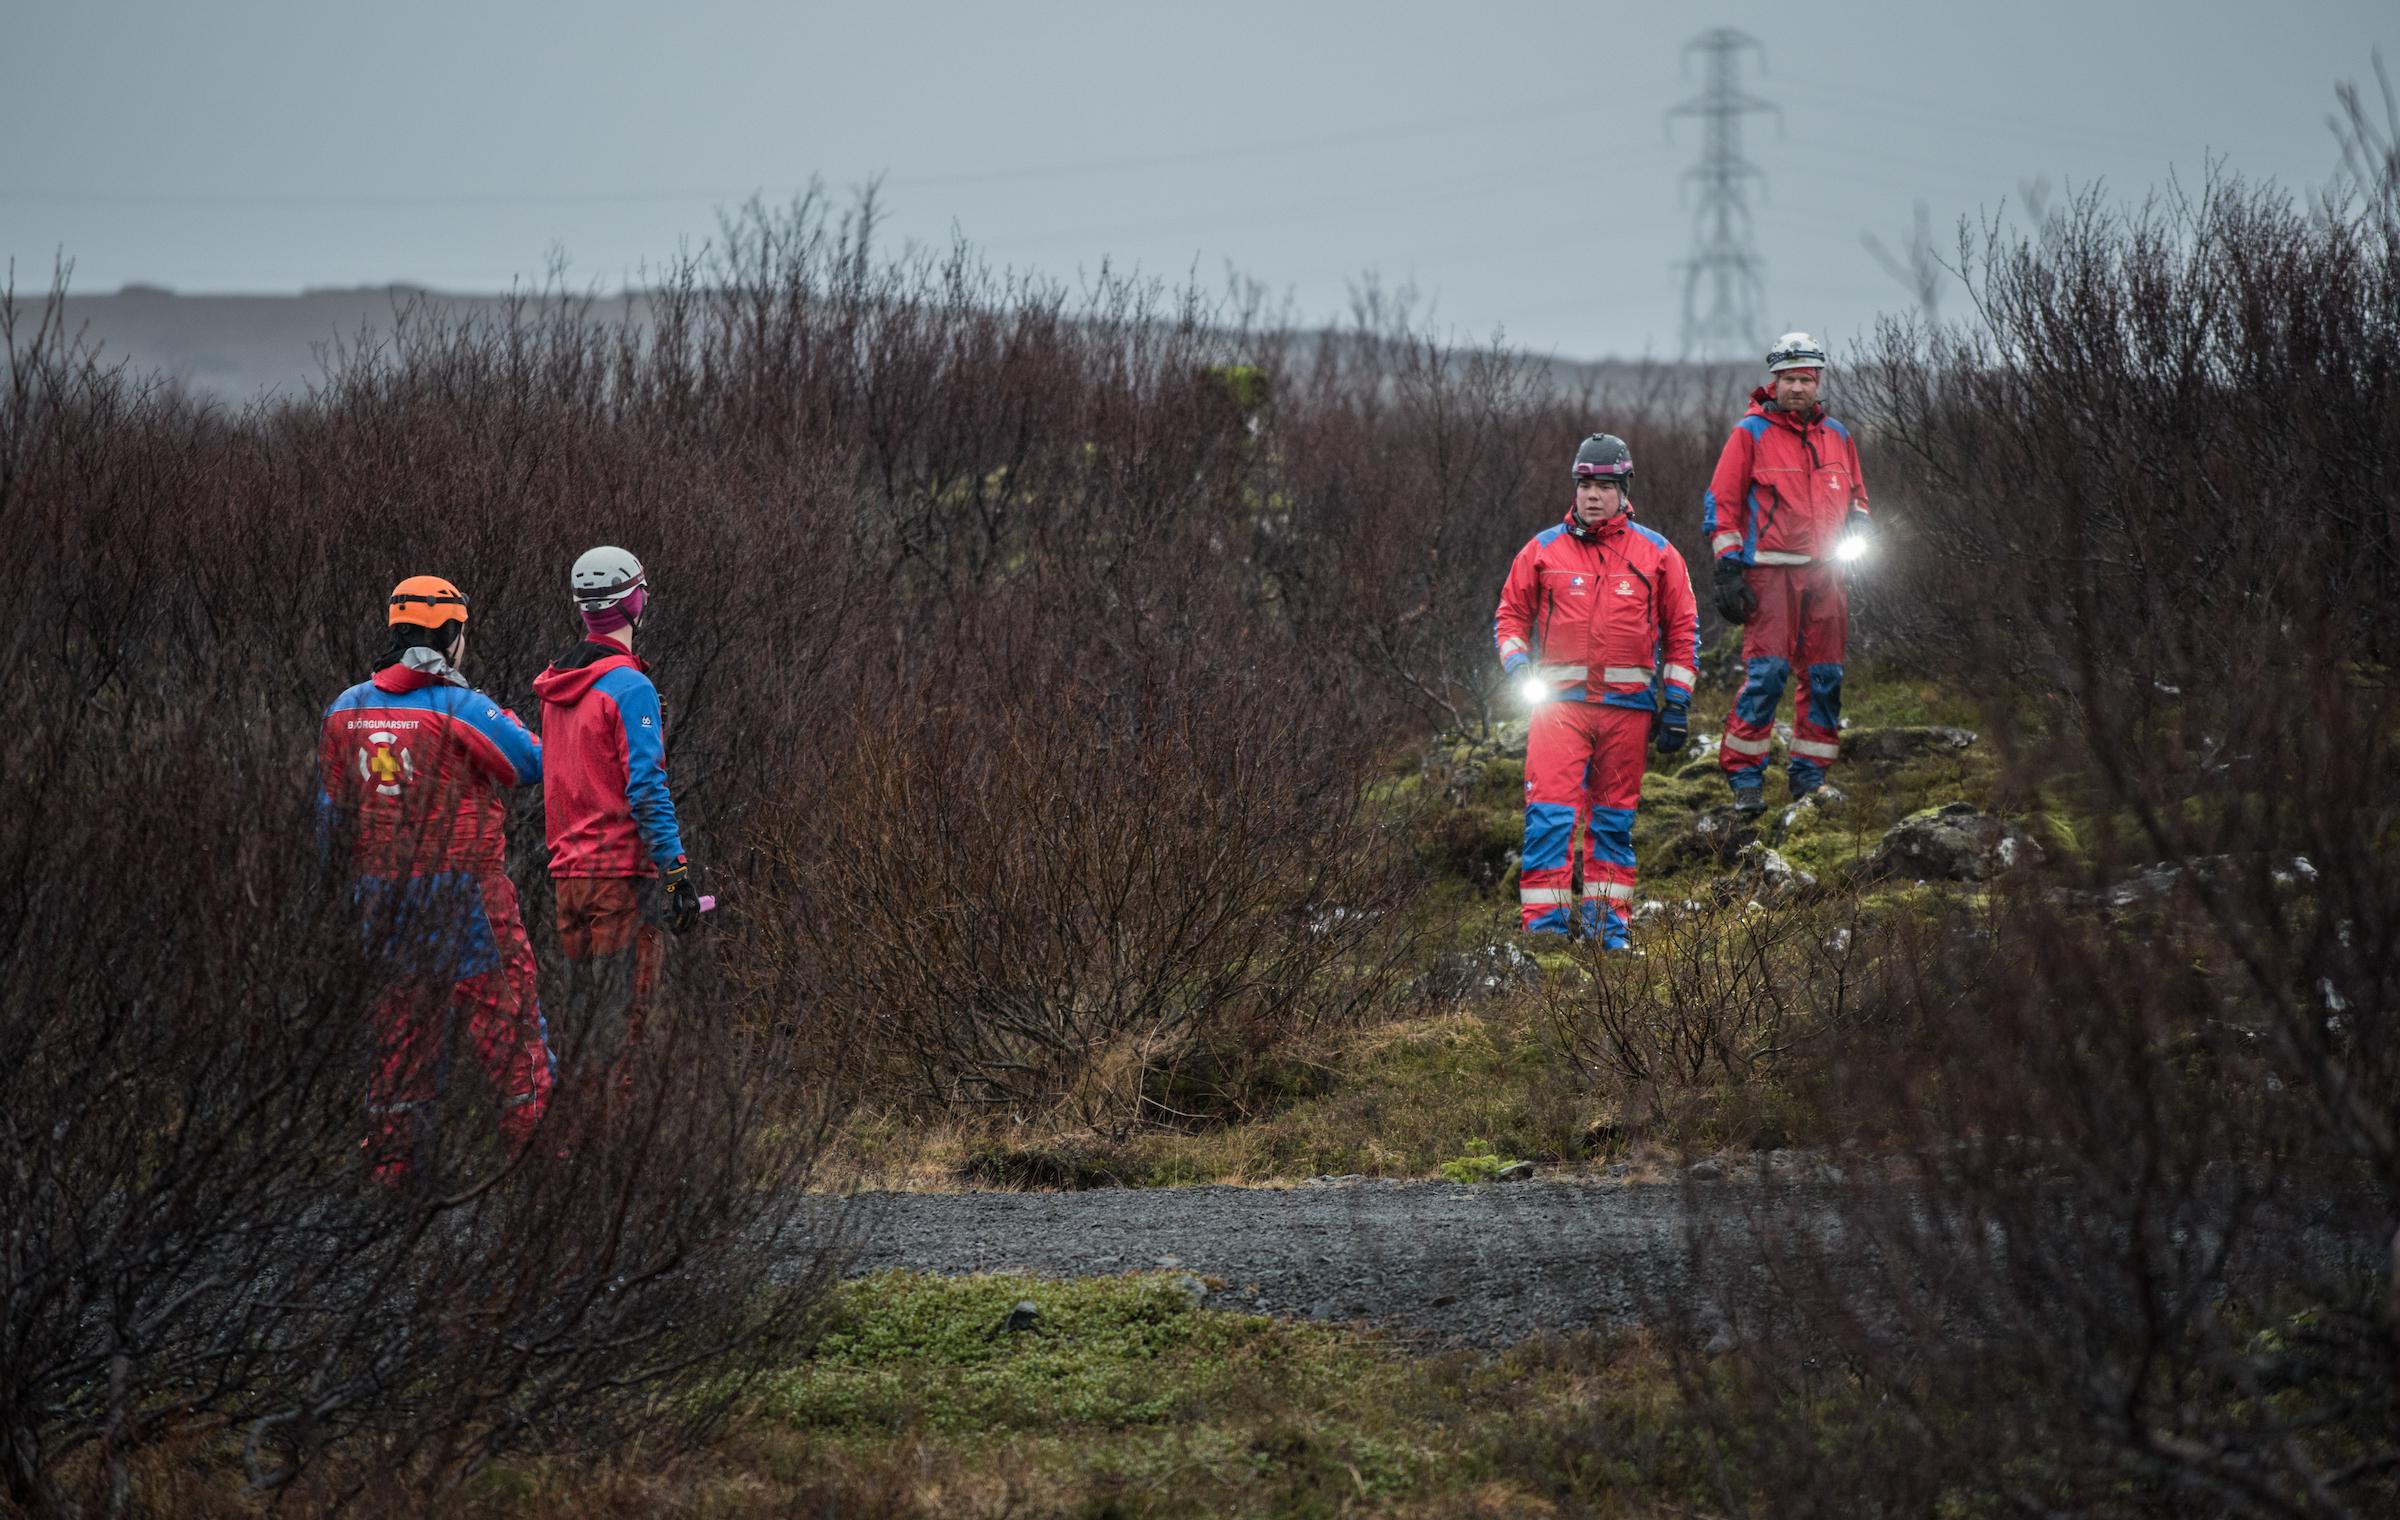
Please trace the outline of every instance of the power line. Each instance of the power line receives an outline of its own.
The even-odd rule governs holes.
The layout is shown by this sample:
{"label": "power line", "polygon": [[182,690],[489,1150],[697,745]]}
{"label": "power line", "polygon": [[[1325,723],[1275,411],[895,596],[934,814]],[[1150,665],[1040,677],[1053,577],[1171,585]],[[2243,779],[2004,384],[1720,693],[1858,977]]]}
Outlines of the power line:
{"label": "power line", "polygon": [[2153,133],[2116,126],[2100,126],[2065,118],[2046,108],[2039,117],[1995,112],[1979,104],[1970,113],[1954,100],[1946,104],[1873,88],[1846,84],[1838,88],[1803,84],[1786,85],[1787,90],[1835,110],[1839,115],[1881,114],[1911,125],[1978,137],[1994,134],[2053,138],[2071,146],[2106,147],[2112,139],[2117,152],[2153,151],[2189,152],[2194,144],[2189,134]]}
{"label": "power line", "polygon": [[1738,78],[1741,55],[1760,51],[1756,39],[1731,27],[1716,27],[1686,44],[1686,61],[1697,52],[1705,65],[1703,92],[1668,111],[1669,127],[1677,116],[1698,117],[1704,125],[1700,162],[1682,177],[1696,188],[1692,251],[1682,266],[1685,272],[1682,342],[1686,358],[1716,360],[1735,358],[1758,349],[1763,298],[1763,263],[1753,245],[1747,190],[1754,181],[1763,184],[1763,174],[1742,155],[1739,130],[1744,116],[1776,112],[1776,106],[1742,90]]}
{"label": "power line", "polygon": [[[759,193],[780,194],[775,186],[658,187],[581,191],[520,189],[498,192],[451,192],[311,191],[287,193],[127,192],[51,186],[0,187],[0,201],[57,204],[321,209],[326,208],[413,208],[459,206],[594,205],[742,200]],[[891,177],[883,183],[888,190],[954,188],[1053,179],[1070,179],[1233,162],[1481,131],[1554,119],[1582,111],[1580,104],[1552,104],[1498,112],[1395,123],[1377,127],[1195,149],[984,170]]]}

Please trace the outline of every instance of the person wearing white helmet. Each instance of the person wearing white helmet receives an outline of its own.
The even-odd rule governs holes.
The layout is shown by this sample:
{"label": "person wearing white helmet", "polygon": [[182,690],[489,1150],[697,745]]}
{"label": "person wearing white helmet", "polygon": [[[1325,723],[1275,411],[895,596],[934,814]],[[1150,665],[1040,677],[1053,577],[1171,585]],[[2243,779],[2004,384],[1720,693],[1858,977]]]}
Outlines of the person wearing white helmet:
{"label": "person wearing white helmet", "polygon": [[662,949],[660,921],[680,934],[698,924],[701,908],[667,780],[664,705],[633,645],[653,596],[643,567],[635,555],[604,545],[581,555],[570,574],[571,592],[585,640],[536,678],[546,759],[545,812],[558,926],[569,974],[571,1015],[583,1024],[563,1037],[571,1062],[585,1070],[614,1062],[620,1075],[652,993]]}
{"label": "person wearing white helmet", "polygon": [[1863,546],[1870,520],[1855,442],[1844,425],[1827,416],[1817,397],[1826,363],[1825,348],[1804,331],[1780,337],[1767,356],[1770,385],[1753,390],[1750,408],[1727,439],[1704,499],[1704,529],[1713,563],[1714,600],[1722,617],[1746,627],[1743,649],[1745,680],[1724,726],[1720,757],[1738,812],[1754,816],[1764,808],[1763,779],[1776,714],[1795,667],[1802,672],[1788,757],[1788,781],[1795,800],[1817,790],[1837,757],[1848,620],[1841,545]]}

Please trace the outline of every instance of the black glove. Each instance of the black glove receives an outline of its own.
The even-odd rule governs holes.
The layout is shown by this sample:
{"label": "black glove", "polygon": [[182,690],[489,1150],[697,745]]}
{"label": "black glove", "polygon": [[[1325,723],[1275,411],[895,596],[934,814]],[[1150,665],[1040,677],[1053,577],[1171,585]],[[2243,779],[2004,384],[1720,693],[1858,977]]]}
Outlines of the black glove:
{"label": "black glove", "polygon": [[1662,754],[1673,754],[1683,750],[1688,741],[1688,708],[1680,704],[1664,708],[1657,722],[1654,740],[1656,750]]}
{"label": "black glove", "polygon": [[1736,558],[1729,556],[1717,560],[1713,572],[1713,589],[1716,608],[1728,623],[1745,624],[1756,611],[1757,598],[1746,582],[1746,566]]}
{"label": "black glove", "polygon": [[675,864],[662,873],[662,883],[668,926],[677,934],[687,933],[699,923],[702,911],[698,893],[691,878],[687,858],[679,856]]}
{"label": "black glove", "polygon": [[1867,511],[1863,508],[1853,505],[1848,509],[1844,527],[1844,535],[1857,537],[1871,540],[1873,536],[1872,521]]}

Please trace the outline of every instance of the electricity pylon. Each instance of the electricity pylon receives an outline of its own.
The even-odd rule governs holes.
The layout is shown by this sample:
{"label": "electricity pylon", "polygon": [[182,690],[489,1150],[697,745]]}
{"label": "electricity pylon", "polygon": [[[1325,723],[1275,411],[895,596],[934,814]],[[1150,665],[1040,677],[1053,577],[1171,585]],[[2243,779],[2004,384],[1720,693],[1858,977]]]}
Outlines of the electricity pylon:
{"label": "electricity pylon", "polygon": [[1771,335],[1762,334],[1763,262],[1754,248],[1747,190],[1752,183],[1764,185],[1764,175],[1742,155],[1740,125],[1748,114],[1779,113],[1774,105],[1741,89],[1738,76],[1741,55],[1760,51],[1757,39],[1728,26],[1703,33],[1685,46],[1686,68],[1695,52],[1702,58],[1705,80],[1701,93],[1668,111],[1670,132],[1674,117],[1698,117],[1704,125],[1701,158],[1682,178],[1695,188],[1692,252],[1681,266],[1685,274],[1682,339],[1685,357],[1718,362],[1756,354]]}

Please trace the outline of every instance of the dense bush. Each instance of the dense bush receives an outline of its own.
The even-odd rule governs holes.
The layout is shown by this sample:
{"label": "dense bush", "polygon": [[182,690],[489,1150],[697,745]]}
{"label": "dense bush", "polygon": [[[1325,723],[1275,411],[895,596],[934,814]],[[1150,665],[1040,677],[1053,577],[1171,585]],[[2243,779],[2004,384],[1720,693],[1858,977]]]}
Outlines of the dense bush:
{"label": "dense bush", "polygon": [[[1720,1409],[1723,1433],[1773,1473],[1771,1513],[1927,1512],[2327,1516],[2390,1513],[2400,1458],[2392,1248],[2400,1218],[2400,945],[2400,707],[2386,607],[2400,584],[2388,466],[2400,453],[2400,237],[2388,216],[2307,214],[2276,195],[2227,182],[2130,212],[2087,197],[2032,240],[1995,233],[1970,266],[1975,320],[1942,333],[1889,328],[1863,370],[1886,501],[1904,501],[1917,549],[1914,612],[1950,679],[1982,692],[2006,753],[2004,793],[2079,818],[2069,869],[2000,890],[1980,915],[1929,922],[1883,955],[1853,1004],[1875,1040],[1846,1040],[1815,1079],[1906,1164],[1853,1181],[1838,1254],[1791,1244],[1776,1269],[1802,1312],[1797,1335],[1761,1339],[1762,1398]],[[1890,1415],[1877,1440],[1828,1465],[1809,1411],[1862,1392]]]}
{"label": "dense bush", "polygon": [[[0,893],[0,1494],[40,1511],[92,1494],[122,1507],[145,1448],[230,1427],[263,1485],[308,1484],[317,1458],[344,1448],[343,1482],[447,1483],[527,1434],[569,1428],[595,1441],[655,1389],[782,1343],[808,1298],[761,1285],[830,1251],[783,1216],[832,1112],[862,1092],[913,1107],[997,1101],[1111,1125],[1212,1122],[1244,1110],[1250,1075],[1381,988],[1416,868],[1360,802],[1363,781],[1429,716],[1468,718],[1494,680],[1486,623],[1507,553],[1564,505],[1554,466],[1595,425],[1513,356],[1446,351],[1386,312],[1308,344],[1258,330],[1243,307],[1102,274],[1079,292],[988,272],[965,251],[881,257],[871,219],[814,203],[737,218],[714,253],[672,272],[621,327],[552,292],[484,321],[405,311],[386,345],[342,354],[309,396],[226,411],[92,363],[42,311],[10,304],[0,497],[15,548],[10,615],[0,622],[0,754],[11,788]],[[399,1201],[365,1187],[355,1158],[373,976],[353,952],[346,886],[315,859],[310,763],[323,704],[370,669],[386,588],[412,572],[453,577],[473,603],[469,675],[525,711],[530,677],[575,640],[562,574],[583,546],[616,541],[646,559],[657,595],[641,649],[659,675],[686,838],[723,911],[676,955],[635,1109],[600,1131],[572,1086],[527,1156],[502,1153],[463,1062],[425,1188]],[[555,971],[534,798],[512,811],[513,862],[548,983]]]}

